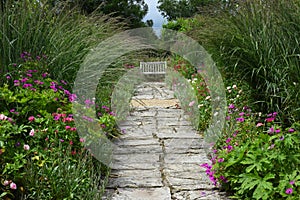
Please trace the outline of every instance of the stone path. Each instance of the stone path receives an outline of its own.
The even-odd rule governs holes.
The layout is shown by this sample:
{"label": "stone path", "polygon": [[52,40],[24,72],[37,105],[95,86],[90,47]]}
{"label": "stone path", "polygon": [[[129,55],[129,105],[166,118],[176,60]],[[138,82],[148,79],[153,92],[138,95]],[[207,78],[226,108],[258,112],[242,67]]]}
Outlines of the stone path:
{"label": "stone path", "polygon": [[136,93],[133,98],[132,105],[133,109],[125,122],[120,125],[120,128],[125,129],[126,133],[119,139],[114,141],[117,146],[114,156],[112,171],[104,199],[121,200],[208,200],[226,199],[210,182],[206,177],[205,170],[199,166],[202,163],[209,162],[202,147],[203,137],[192,128],[183,111],[176,106],[178,100],[174,99],[174,93],[167,89],[164,83],[146,83],[137,87]]}

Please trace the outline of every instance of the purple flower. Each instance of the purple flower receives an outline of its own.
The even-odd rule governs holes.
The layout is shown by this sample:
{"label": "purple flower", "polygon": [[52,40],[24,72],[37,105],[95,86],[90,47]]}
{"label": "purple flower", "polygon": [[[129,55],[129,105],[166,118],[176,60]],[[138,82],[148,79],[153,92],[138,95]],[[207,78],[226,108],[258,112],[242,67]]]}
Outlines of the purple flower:
{"label": "purple flower", "polygon": [[289,132],[293,132],[296,131],[292,128],[291,128],[287,131]]}
{"label": "purple flower", "polygon": [[229,181],[222,175],[221,174],[220,178],[223,182],[227,183]]}
{"label": "purple flower", "polygon": [[226,141],[226,143],[230,143],[230,142],[232,139],[233,138],[228,138]]}
{"label": "purple flower", "polygon": [[280,129],[276,129],[275,131],[276,133],[280,133]]}
{"label": "purple flower", "polygon": [[11,79],[11,76],[8,75],[7,77],[6,75],[6,79]]}
{"label": "purple flower", "polygon": [[24,78],[20,81],[24,83],[25,82],[30,79],[26,78]]}
{"label": "purple flower", "polygon": [[287,194],[292,194],[293,190],[292,188],[288,188],[285,192]]}
{"label": "purple flower", "polygon": [[62,83],[65,85],[67,85],[67,82],[63,80],[61,80],[61,84]]}
{"label": "purple flower", "polygon": [[23,88],[27,88],[30,87],[31,89],[32,85],[33,84],[25,84],[24,83]]}
{"label": "purple flower", "polygon": [[32,77],[32,74],[29,73],[25,74],[29,77]]}
{"label": "purple flower", "polygon": [[280,139],[281,141],[284,140],[284,136],[281,136]]}
{"label": "purple flower", "polygon": [[48,76],[48,73],[43,73],[42,76],[44,78]]}
{"label": "purple flower", "polygon": [[235,108],[234,104],[231,104],[227,107],[230,109],[234,109]]}
{"label": "purple flower", "polygon": [[240,122],[244,122],[246,120],[242,117],[240,118],[236,118],[236,121]]}
{"label": "purple flower", "polygon": [[274,133],[275,131],[276,130],[272,127],[270,127],[268,131],[269,135],[270,133]]}
{"label": "purple flower", "polygon": [[218,159],[219,164],[220,163],[224,162],[224,158],[219,158],[221,159]]}
{"label": "purple flower", "polygon": [[244,114],[246,113],[243,112],[239,113],[239,116],[244,116]]}
{"label": "purple flower", "polygon": [[234,149],[233,148],[231,145],[230,145],[228,145],[227,148],[229,152]]}
{"label": "purple flower", "polygon": [[289,182],[289,184],[294,185],[295,183],[295,181],[293,180]]}

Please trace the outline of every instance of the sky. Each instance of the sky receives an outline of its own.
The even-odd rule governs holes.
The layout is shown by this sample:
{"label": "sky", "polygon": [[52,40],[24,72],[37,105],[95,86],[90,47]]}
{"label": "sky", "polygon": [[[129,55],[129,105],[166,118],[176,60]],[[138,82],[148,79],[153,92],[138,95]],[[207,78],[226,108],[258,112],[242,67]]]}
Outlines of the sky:
{"label": "sky", "polygon": [[156,7],[157,7],[157,4],[158,0],[145,0],[148,6],[148,12],[146,16],[144,17],[143,21],[149,20],[152,19],[154,24],[153,23],[153,28],[156,29],[162,28],[162,24],[167,22],[167,20],[163,18],[163,16],[161,15]]}

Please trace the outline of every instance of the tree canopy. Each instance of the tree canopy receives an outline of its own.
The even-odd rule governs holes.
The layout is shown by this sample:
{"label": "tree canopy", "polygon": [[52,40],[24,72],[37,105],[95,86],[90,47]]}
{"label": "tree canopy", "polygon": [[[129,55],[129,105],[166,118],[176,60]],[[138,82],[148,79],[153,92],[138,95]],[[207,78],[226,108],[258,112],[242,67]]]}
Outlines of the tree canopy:
{"label": "tree canopy", "polygon": [[202,13],[212,13],[222,8],[228,7],[233,5],[234,4],[240,0],[158,0],[158,8],[164,17],[171,21],[171,20],[175,20],[179,18],[186,18],[194,16],[195,14]]}
{"label": "tree canopy", "polygon": [[[134,28],[138,27],[145,26],[146,24],[141,21],[148,12],[148,6],[144,0],[83,0],[27,0],[32,3],[33,1],[43,3],[53,7],[62,4],[67,4],[71,7],[78,7],[83,13],[88,15],[94,12],[99,12],[105,14],[109,14],[114,17],[119,17],[128,24],[130,28]],[[0,6],[2,9],[6,2],[18,2],[18,0],[0,0]],[[152,23],[148,22],[147,25],[148,25]]]}

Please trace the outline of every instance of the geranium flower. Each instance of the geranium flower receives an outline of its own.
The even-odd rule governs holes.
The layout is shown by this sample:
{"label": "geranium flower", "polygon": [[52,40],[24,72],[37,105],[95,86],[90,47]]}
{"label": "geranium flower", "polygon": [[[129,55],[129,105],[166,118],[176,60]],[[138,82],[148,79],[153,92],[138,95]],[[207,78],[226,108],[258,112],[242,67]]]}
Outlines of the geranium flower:
{"label": "geranium flower", "polygon": [[10,189],[15,190],[17,189],[17,185],[13,182],[11,182],[10,185]]}
{"label": "geranium flower", "polygon": [[292,194],[293,190],[292,188],[288,188],[285,192],[287,194]]}
{"label": "geranium flower", "polygon": [[34,129],[32,129],[29,134],[30,136],[34,136],[35,132]]}
{"label": "geranium flower", "polygon": [[23,149],[27,151],[30,150],[30,146],[28,144],[24,144],[23,148],[25,148]]}

